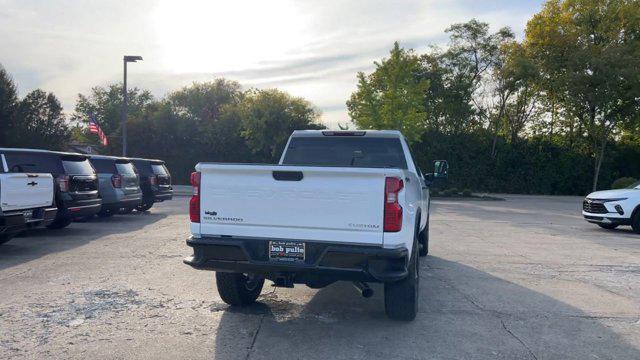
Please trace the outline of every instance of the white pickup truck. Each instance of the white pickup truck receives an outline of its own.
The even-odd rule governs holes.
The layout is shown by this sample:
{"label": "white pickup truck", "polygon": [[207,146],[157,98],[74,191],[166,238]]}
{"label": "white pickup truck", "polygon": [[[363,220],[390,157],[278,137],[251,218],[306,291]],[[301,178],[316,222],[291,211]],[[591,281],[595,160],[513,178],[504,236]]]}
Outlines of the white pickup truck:
{"label": "white pickup truck", "polygon": [[385,311],[391,319],[412,320],[416,315],[418,305],[419,257],[428,254],[429,230],[429,186],[434,180],[446,177],[448,164],[444,161],[436,161],[436,173],[423,175],[414,162],[404,136],[399,131],[295,131],[290,138],[278,165],[254,165],[199,163],[191,177],[194,192],[190,202],[191,237],[186,241],[195,253],[183,261],[194,268],[216,271],[217,287],[223,301],[238,306],[250,304],[259,296],[265,279],[272,280],[275,286],[291,287],[295,284],[305,284],[313,288],[320,288],[340,280],[352,281],[366,298],[374,294],[367,282],[384,282]]}
{"label": "white pickup truck", "polygon": [[7,242],[16,234],[27,229],[48,224],[52,222],[56,215],[57,209],[53,203],[54,199],[54,186],[52,174],[32,173],[24,173],[22,168],[16,167],[9,169],[3,153],[0,157],[2,164],[0,171],[0,244]]}

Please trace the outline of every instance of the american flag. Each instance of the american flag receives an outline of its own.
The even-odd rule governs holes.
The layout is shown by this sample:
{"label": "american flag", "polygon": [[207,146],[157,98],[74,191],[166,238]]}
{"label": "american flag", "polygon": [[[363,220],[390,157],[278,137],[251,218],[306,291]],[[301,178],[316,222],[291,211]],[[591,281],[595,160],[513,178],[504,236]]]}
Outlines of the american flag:
{"label": "american flag", "polygon": [[93,116],[90,117],[89,126],[89,131],[92,133],[97,134],[101,141],[104,146],[108,146],[108,141],[107,137],[100,127],[97,122],[94,118]]}

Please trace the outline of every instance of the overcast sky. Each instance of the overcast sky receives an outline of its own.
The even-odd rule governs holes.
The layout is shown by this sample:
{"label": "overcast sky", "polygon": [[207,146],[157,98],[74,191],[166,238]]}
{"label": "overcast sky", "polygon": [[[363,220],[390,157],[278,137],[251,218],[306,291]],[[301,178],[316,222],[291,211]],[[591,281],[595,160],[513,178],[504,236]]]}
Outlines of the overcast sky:
{"label": "overcast sky", "polygon": [[541,2],[529,0],[518,1],[340,0],[179,0],[139,0],[133,1],[99,0],[0,0],[0,62],[13,76],[21,95],[38,88],[53,92],[60,98],[67,112],[72,111],[78,93],[86,93],[92,87],[122,80],[122,54],[143,55],[144,62],[129,65],[129,85],[150,89],[158,97],[195,81],[205,81],[221,76],[238,81],[245,87],[275,87],[309,100],[322,110],[324,123],[332,127],[349,121],[345,102],[356,87],[356,71],[372,71],[374,61],[386,56],[394,41],[399,41],[401,45],[421,51],[431,44],[446,44],[445,30],[450,24],[476,18],[490,23],[493,29],[509,25],[521,38],[527,20],[541,8]]}

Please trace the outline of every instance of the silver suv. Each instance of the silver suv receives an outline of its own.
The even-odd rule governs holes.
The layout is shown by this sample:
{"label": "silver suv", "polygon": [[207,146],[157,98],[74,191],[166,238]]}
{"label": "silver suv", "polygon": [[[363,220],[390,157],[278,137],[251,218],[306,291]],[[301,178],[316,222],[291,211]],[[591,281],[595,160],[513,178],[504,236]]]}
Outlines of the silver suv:
{"label": "silver suv", "polygon": [[117,213],[128,213],[141,204],[142,198],[142,193],[139,182],[139,177],[135,168],[131,161],[126,158],[108,156],[92,155],[90,161],[97,173],[99,182],[99,192],[102,199],[102,208],[97,216],[107,217]]}

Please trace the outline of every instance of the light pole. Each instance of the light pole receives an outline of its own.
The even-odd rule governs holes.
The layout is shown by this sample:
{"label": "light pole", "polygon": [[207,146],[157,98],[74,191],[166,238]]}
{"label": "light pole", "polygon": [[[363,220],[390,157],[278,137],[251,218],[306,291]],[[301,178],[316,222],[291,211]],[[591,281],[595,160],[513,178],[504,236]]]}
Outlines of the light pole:
{"label": "light pole", "polygon": [[122,157],[126,156],[127,150],[127,104],[128,100],[127,87],[127,63],[132,62],[136,62],[144,59],[140,56],[129,56],[125,55],[123,58],[124,70],[123,98],[123,104],[121,117],[122,137]]}

